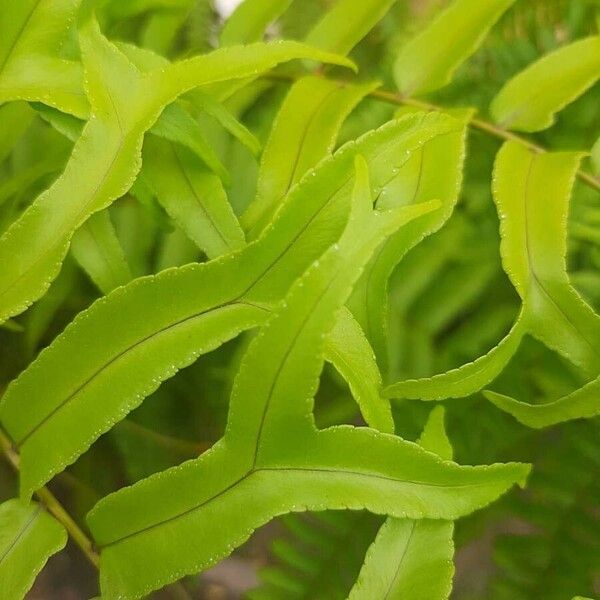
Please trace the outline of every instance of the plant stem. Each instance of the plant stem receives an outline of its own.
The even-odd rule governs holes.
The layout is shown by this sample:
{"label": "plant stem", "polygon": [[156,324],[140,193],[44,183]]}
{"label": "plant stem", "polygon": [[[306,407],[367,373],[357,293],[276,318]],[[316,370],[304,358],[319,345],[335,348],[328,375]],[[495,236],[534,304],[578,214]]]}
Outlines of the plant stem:
{"label": "plant stem", "polygon": [[[68,513],[48,488],[43,487],[36,492],[36,496],[47,509],[64,527],[71,538],[81,550],[92,565],[97,569],[99,565],[99,557],[93,548],[93,544],[89,538]],[[20,463],[20,458],[7,435],[0,428],[0,444],[6,458],[15,471],[19,473]]]}
{"label": "plant stem", "polygon": [[[489,135],[505,141],[513,141],[520,144],[533,152],[544,153],[548,150],[532,142],[527,139],[480,118],[472,118],[469,122],[470,126]],[[441,106],[413,98],[403,96],[395,92],[379,88],[369,93],[368,96],[391,104],[402,106],[412,106],[423,110],[439,112],[443,112],[448,109]],[[579,170],[576,175],[583,183],[600,192],[600,178],[584,170]],[[271,80],[293,82],[297,77],[281,73],[270,73],[261,77]],[[346,82],[338,80],[341,85]]]}

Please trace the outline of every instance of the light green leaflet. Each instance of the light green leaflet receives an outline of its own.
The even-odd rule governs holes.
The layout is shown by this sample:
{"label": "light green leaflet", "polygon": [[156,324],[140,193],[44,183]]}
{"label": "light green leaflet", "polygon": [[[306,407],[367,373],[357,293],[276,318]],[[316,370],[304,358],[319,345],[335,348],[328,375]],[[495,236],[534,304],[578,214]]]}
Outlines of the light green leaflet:
{"label": "light green leaflet", "polygon": [[[454,570],[453,559],[454,550],[453,539],[453,522],[424,519],[420,520],[398,519],[389,517],[381,528],[367,554],[356,583],[350,593],[349,600],[370,600],[374,599],[401,600],[446,600],[450,594]],[[431,413],[418,443],[426,450],[436,454],[445,460],[452,460],[453,451],[444,429],[444,409],[438,406]]]}
{"label": "light green leaflet", "polygon": [[325,359],[333,364],[347,382],[367,424],[372,427],[386,433],[394,433],[394,423],[389,402],[381,397],[382,378],[372,349],[362,330],[348,309],[344,308],[339,311],[334,327],[330,332],[325,345]]}
{"label": "light green leaflet", "polygon": [[[178,102],[179,110],[171,116],[176,116],[178,123],[176,128],[170,127],[171,131],[162,128],[162,122],[168,112],[172,110],[173,104],[166,107],[151,131],[169,139],[187,146],[205,160],[204,154],[208,151],[213,152],[213,159],[206,164],[212,168],[226,179],[228,175],[222,172],[223,167],[219,164],[219,169],[214,169],[213,162],[219,160],[210,147],[206,147],[202,153],[197,145],[199,140],[192,143],[191,137],[197,138],[201,130],[197,122],[186,113],[186,109],[205,112],[210,115],[253,153],[257,154],[261,148],[260,143],[250,131],[232,115],[226,107],[201,88],[195,88],[187,93],[184,100]],[[142,71],[148,72],[153,70],[168,68],[171,63],[163,57],[151,51],[123,42],[115,42],[116,47],[123,52],[136,67]],[[178,131],[181,135],[168,135]],[[203,141],[203,145],[207,146],[207,142]]]}
{"label": "light green leaflet", "polygon": [[525,319],[520,315],[508,334],[502,341],[485,355],[472,362],[450,371],[427,378],[406,380],[397,382],[385,388],[382,393],[385,398],[399,398],[427,400],[441,400],[465,397],[481,389],[499,375],[517,350],[526,331]]}
{"label": "light green leaflet", "polygon": [[345,55],[381,20],[396,0],[337,0],[335,4],[313,28],[306,37],[306,43],[328,51]]}
{"label": "light green leaflet", "polygon": [[292,0],[244,0],[227,20],[221,32],[220,39],[222,46],[228,46],[261,41],[268,26],[289,8]]}
{"label": "light green leaflet", "polygon": [[[62,3],[58,15],[54,4],[51,9],[48,2],[39,2],[34,9],[30,1],[19,3],[19,11],[32,8],[31,12],[14,13],[16,4],[9,2],[0,3],[0,24],[7,23],[15,32],[6,35],[14,41],[13,50],[18,49],[19,63],[27,65],[18,71],[20,77],[37,62],[42,51],[51,54],[58,43],[55,39],[58,30],[64,38],[74,18],[81,0],[70,0]],[[23,98],[40,101],[41,106],[37,109],[43,111],[45,105],[57,107],[66,112],[45,112],[53,126],[62,126],[58,129],[73,141],[81,134],[81,121],[67,118],[70,114],[80,118],[88,118],[90,108],[83,85],[82,67],[79,63],[61,61],[68,66],[69,78],[63,77],[60,71],[50,68],[45,72],[43,81],[50,77],[44,94],[39,98],[26,89],[18,87],[6,90],[2,100],[8,101]],[[166,106],[151,131],[188,146],[200,156],[215,171],[226,177],[222,166],[199,132],[197,123],[178,106]],[[256,151],[256,141],[240,124],[236,122],[218,102],[208,100],[200,90],[194,90],[193,97],[196,104],[205,104],[204,108],[220,119],[225,127]],[[170,62],[150,51],[119,42],[117,45],[141,71],[165,67]],[[2,110],[14,113],[12,102]],[[75,104],[63,101],[65,97],[78,99]]]}
{"label": "light green leaflet", "polygon": [[79,264],[88,274],[92,280],[103,294],[107,294],[114,289],[129,282],[132,276],[110,218],[108,210],[103,210],[93,215],[74,235],[71,246],[72,253]]}
{"label": "light green leaflet", "polygon": [[59,56],[60,47],[66,38],[80,0],[2,0],[0,6],[0,103],[16,99],[43,102],[61,110],[82,117],[87,114],[87,102],[81,86],[81,66],[76,62],[65,60]]}
{"label": "light green leaflet", "polygon": [[591,418],[600,414],[600,376],[581,388],[568,395],[556,400],[534,405],[522,402],[505,395],[488,390],[483,392],[486,398],[502,410],[510,414],[523,424],[533,428],[542,428],[575,419]]}
{"label": "light green leaflet", "polygon": [[498,154],[494,171],[493,186],[494,196],[501,222],[501,252],[503,267],[522,299],[529,332],[549,347],[560,353],[592,377],[600,373],[600,319],[582,299],[570,284],[566,268],[568,202],[582,153],[557,153],[535,154],[515,142],[507,142]]}
{"label": "light green leaflet", "polygon": [[0,322],[24,310],[45,291],[58,272],[74,231],[93,213],[104,208],[128,190],[141,166],[140,152],[144,133],[154,124],[164,107],[189,90],[211,82],[239,78],[268,69],[283,61],[299,58],[330,60],[339,64],[351,65],[347,60],[292,42],[277,42],[228,48],[172,64],[164,68],[142,73],[120,52],[102,36],[96,23],[89,12],[89,5],[82,8],[80,42],[90,101],[94,110],[74,148],[71,158],[60,178],[40,196],[0,239]]}
{"label": "light green leaflet", "polygon": [[166,140],[155,137],[148,137],[144,142],[142,175],[156,195],[158,201],[169,215],[206,254],[210,259],[242,248],[245,243],[244,234],[230,205],[224,188],[220,178],[209,170],[194,154],[185,148]]}
{"label": "light green leaflet", "polygon": [[544,56],[509,81],[502,89],[492,102],[491,111],[494,120],[505,128],[531,132],[545,129],[554,123],[556,113],[578,97],[600,79],[600,36],[594,36],[574,42]]}
{"label": "light green leaflet", "polygon": [[373,430],[344,426],[317,432],[312,419],[312,403],[323,362],[324,335],[350,292],[351,286],[376,246],[396,228],[436,206],[416,205],[391,211],[373,212],[365,160],[358,159],[355,191],[351,217],[343,236],[297,281],[279,308],[250,344],[235,380],[225,437],[201,457],[161,473],[103,499],[88,515],[88,522],[101,551],[101,590],[104,598],[137,598],[185,574],[206,568],[244,542],[253,530],[280,514],[297,511],[351,508],[404,517],[454,518],[488,503],[515,483],[522,482],[528,471],[526,465],[510,464],[485,467],[463,467],[443,461],[415,444]]}
{"label": "light green leaflet", "polygon": [[272,130],[262,155],[257,186],[257,195],[242,217],[242,223],[250,238],[254,240],[271,220],[274,213],[292,186],[297,183],[304,174],[332,151],[341,125],[353,108],[374,88],[376,84],[356,85],[343,85],[320,77],[308,76],[296,82],[290,90],[274,122]]}
{"label": "light green leaflet", "polygon": [[394,66],[395,81],[400,93],[405,96],[419,95],[431,92],[449,83],[455,71],[466,59],[470,57],[481,44],[492,26],[509,7],[514,4],[515,0],[454,0],[426,29],[410,41],[402,48]]}
{"label": "light green leaflet", "polygon": [[0,504],[0,580],[2,584],[0,595],[5,600],[22,600],[33,583],[35,578],[44,566],[48,558],[63,548],[67,540],[67,534],[63,527],[39,505],[34,503],[29,504],[13,499]]}
{"label": "light green leaflet", "polygon": [[394,184],[412,154],[432,138],[462,129],[458,121],[441,114],[417,114],[392,122],[341,149],[306,177],[288,196],[273,222],[260,239],[240,251],[202,265],[191,265],[132,282],[101,300],[79,315],[7,390],[0,403],[0,421],[19,448],[21,459],[21,493],[29,495],[75,459],[99,437],[177,371],[244,330],[262,324],[273,304],[281,300],[295,279],[338,238],[346,222],[352,185],[354,155],[359,151],[369,162],[374,194]]}
{"label": "light green leaflet", "polygon": [[[501,222],[501,252],[503,267],[524,302],[521,312],[509,335],[486,355],[463,367],[431,378],[401,382],[388,387],[383,393],[385,397],[403,397],[435,400],[472,394],[493,380],[504,368],[518,347],[523,335],[529,333],[576,365],[590,377],[596,377],[600,371],[600,318],[583,300],[569,282],[566,265],[568,200],[582,153],[535,154],[515,142],[507,142],[498,154],[494,174],[494,196]],[[592,410],[584,392],[578,405],[574,405],[570,414],[575,415],[581,409],[587,416]],[[548,418],[559,419],[561,403],[557,412],[548,411]]]}
{"label": "light green leaflet", "polygon": [[198,156],[206,165],[211,170],[225,182],[229,181],[229,174],[223,165],[194,118],[182,108],[181,104],[174,103],[167,106],[162,112],[160,117],[151,130],[152,133],[171,142],[175,142],[188,148]]}
{"label": "light green leaflet", "polygon": [[407,154],[408,162],[390,186],[378,191],[378,207],[386,208],[435,199],[442,201],[442,210],[432,214],[404,229],[390,239],[378,250],[358,284],[349,304],[350,308],[373,345],[383,373],[387,377],[387,337],[388,281],[394,269],[408,251],[425,237],[440,228],[451,215],[457,200],[462,181],[462,173],[465,151],[466,119],[459,120],[460,127],[442,136],[438,136],[420,147],[416,152]]}
{"label": "light green leaflet", "polygon": [[[244,235],[229,205],[221,180],[228,180],[228,174],[213,150],[208,144],[194,119],[176,103],[167,106],[150,132],[156,135],[145,137],[142,168],[134,186],[146,184],[169,214],[210,258],[241,247],[244,241]],[[81,122],[68,115],[38,104],[41,116],[72,141],[76,141],[81,132]],[[255,151],[256,147],[254,138],[222,107],[215,102],[207,102],[210,108],[217,111],[222,122]],[[131,278],[122,279],[125,272],[118,248],[108,241],[112,236],[107,234],[96,238],[108,242],[105,248],[99,246],[93,261],[101,264],[103,255],[111,255],[116,261],[114,269],[119,276],[120,285]],[[142,64],[149,62],[163,66],[169,63],[147,52],[132,53],[128,45],[125,50]],[[86,238],[89,247],[89,234],[79,232],[88,228],[85,223],[74,236],[73,244],[77,245],[79,238]],[[196,89],[194,99],[204,102],[205,96]],[[115,287],[110,285],[99,288],[106,292]],[[208,171],[206,167],[219,174],[221,179]],[[97,274],[90,274],[93,280],[97,279]],[[232,120],[240,126],[232,125]]]}

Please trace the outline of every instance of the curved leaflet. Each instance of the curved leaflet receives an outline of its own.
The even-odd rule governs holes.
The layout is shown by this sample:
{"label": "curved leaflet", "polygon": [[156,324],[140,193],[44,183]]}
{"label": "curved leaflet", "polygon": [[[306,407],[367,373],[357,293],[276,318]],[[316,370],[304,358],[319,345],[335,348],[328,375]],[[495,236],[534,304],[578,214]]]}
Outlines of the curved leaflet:
{"label": "curved leaflet", "polygon": [[485,397],[500,409],[510,414],[523,424],[533,428],[543,428],[574,419],[591,418],[600,414],[600,377],[568,395],[556,400],[533,405],[516,400],[506,395],[487,390],[483,392]]}
{"label": "curved leaflet", "polygon": [[501,342],[486,354],[472,362],[450,371],[427,378],[399,381],[385,388],[382,393],[384,398],[393,398],[431,400],[441,400],[465,397],[478,391],[495,379],[503,370],[518,348],[527,328],[524,317],[520,315],[508,334]]}
{"label": "curved leaflet", "polygon": [[[104,597],[136,598],[185,574],[205,568],[240,545],[254,529],[283,512],[337,508],[362,508],[398,516],[452,518],[489,502],[513,483],[523,481],[528,468],[517,464],[470,468],[444,462],[413,444],[373,430],[340,427],[317,432],[311,419],[312,399],[323,362],[324,335],[350,292],[351,286],[372,252],[392,230],[436,207],[431,204],[373,213],[365,163],[359,158],[357,162],[357,182],[349,225],[338,244],[334,245],[299,279],[270,320],[250,344],[235,381],[225,438],[201,457],[147,479],[102,500],[87,517],[91,528],[101,548],[101,583]],[[147,508],[143,515],[134,509],[142,500]],[[239,505],[252,506],[252,511],[234,511]],[[176,495],[165,495],[166,489],[181,491]]]}
{"label": "curved leaflet", "polygon": [[402,95],[407,96],[425,94],[444,86],[450,82],[455,71],[482,43],[490,29],[503,13],[513,4],[516,0],[454,0],[427,28],[404,46],[397,58],[394,67],[394,73],[397,86]]}
{"label": "curved leaflet", "polygon": [[344,307],[339,311],[333,328],[329,333],[325,346],[325,359],[333,364],[347,382],[367,424],[372,427],[386,433],[394,433],[394,423],[389,403],[381,395],[382,378],[372,349],[362,330],[350,311]]}
{"label": "curved leaflet", "polygon": [[257,195],[243,215],[241,221],[250,238],[256,238],[268,223],[288,192],[306,172],[332,151],[341,125],[353,108],[374,88],[376,84],[354,85],[350,84],[344,85],[317,76],[307,76],[296,82],[290,90],[274,122],[269,138],[262,154],[257,185]]}
{"label": "curved leaflet", "polygon": [[501,90],[491,103],[491,113],[495,121],[505,128],[530,132],[538,131],[549,127],[554,123],[556,113],[578,97],[600,79],[600,35],[576,41],[544,56],[511,79]]}
{"label": "curved leaflet", "polygon": [[294,42],[277,42],[224,49],[169,65],[161,69],[142,73],[113,45],[101,34],[88,2],[81,10],[80,43],[87,82],[87,91],[94,108],[91,117],[74,147],[72,155],[62,175],[49,190],[43,193],[0,239],[0,322],[23,311],[45,291],[58,272],[74,231],[93,213],[104,208],[130,188],[141,166],[140,152],[144,134],[155,122],[165,106],[187,91],[210,82],[239,78],[268,69],[281,62],[297,58],[324,59],[351,66],[349,61]]}
{"label": "curved leaflet", "polygon": [[[273,224],[268,227],[261,238],[241,251],[202,265],[191,265],[135,281],[100,300],[78,316],[9,388],[0,402],[0,420],[18,446],[22,460],[21,492],[29,494],[74,460],[102,433],[123,417],[176,371],[245,329],[263,322],[273,304],[281,300],[294,280],[338,238],[347,219],[354,156],[358,151],[366,157],[373,173],[373,189],[380,189],[393,183],[407,159],[406,150],[412,151],[433,137],[458,127],[453,119],[440,115],[415,115],[389,124],[342,149],[307,176],[288,197]],[[70,436],[57,436],[56,431],[69,430]]]}
{"label": "curved leaflet", "polygon": [[82,80],[81,64],[60,57],[60,48],[66,39],[81,0],[19,0],[18,2],[4,1],[0,6],[0,103],[18,99],[42,102],[66,112],[82,117],[87,114],[87,101],[81,84]]}
{"label": "curved leaflet", "polygon": [[392,185],[378,191],[377,206],[383,209],[434,199],[441,200],[443,209],[396,233],[380,247],[358,283],[349,303],[349,307],[372,343],[385,378],[387,374],[387,333],[388,281],[394,269],[408,251],[424,238],[442,227],[453,212],[462,183],[462,174],[465,150],[466,120],[456,120],[457,129],[431,139],[417,150],[407,154],[407,162],[398,173]]}
{"label": "curved leaflet", "polygon": [[[389,517],[380,529],[367,554],[356,583],[350,593],[348,600],[369,600],[375,598],[390,600],[447,600],[452,587],[454,546],[453,541],[453,522],[423,519],[419,520],[399,519]],[[452,460],[453,449],[445,433],[443,408],[439,407],[432,410],[418,443],[422,447],[446,460]]]}

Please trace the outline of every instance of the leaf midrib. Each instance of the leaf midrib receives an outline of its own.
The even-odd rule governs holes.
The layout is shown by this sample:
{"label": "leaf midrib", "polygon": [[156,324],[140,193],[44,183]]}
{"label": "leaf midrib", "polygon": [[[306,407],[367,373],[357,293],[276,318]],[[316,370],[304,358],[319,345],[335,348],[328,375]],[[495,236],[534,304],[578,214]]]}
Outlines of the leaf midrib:
{"label": "leaf midrib", "polygon": [[0,557],[0,565],[14,549],[27,532],[34,524],[40,515],[41,513],[41,508],[39,505],[33,512],[28,519],[24,525],[20,530],[11,543]]}
{"label": "leaf midrib", "polygon": [[182,162],[178,152],[173,142],[169,142],[169,145],[174,156],[176,162],[181,172],[186,185],[194,198],[198,206],[209,222],[215,232],[221,240],[224,246],[230,251],[232,250],[232,246],[223,234],[214,218],[203,204],[201,199],[195,187],[192,183],[188,174]]}
{"label": "leaf midrib", "polygon": [[558,313],[562,315],[566,322],[576,334],[580,338],[585,342],[595,356],[600,360],[600,352],[587,337],[584,332],[580,331],[570,317],[554,299],[536,272],[535,263],[530,245],[529,224],[530,197],[533,168],[536,156],[531,153],[525,182],[524,201],[525,241],[528,263],[528,269],[537,287],[556,309]]}
{"label": "leaf midrib", "polygon": [[198,504],[167,518],[161,520],[115,539],[100,545],[101,550],[111,547],[162,526],[175,521],[201,509],[234,489],[239,485],[254,475],[272,472],[299,473],[330,474],[346,475],[352,477],[367,478],[414,486],[437,488],[455,489],[485,487],[494,484],[494,482],[477,482],[462,484],[437,483],[402,479],[374,473],[338,468],[339,469],[329,468],[291,466],[277,467],[263,467],[251,468],[243,475],[215,494]]}
{"label": "leaf midrib", "polygon": [[[393,591],[395,587],[396,582],[400,575],[404,560],[407,554],[409,549],[410,543],[414,535],[417,522],[415,520],[411,520],[411,529],[408,538],[405,543],[402,555],[399,560],[393,577],[389,585],[385,595],[384,600],[388,600]],[[392,516],[387,518],[393,518]]]}
{"label": "leaf midrib", "polygon": [[[62,231],[54,237],[55,241],[44,248],[44,249],[34,261],[5,287],[0,293],[0,299],[8,293],[41,262],[49,255],[63,244],[69,244],[70,239],[77,229],[76,227],[69,236],[70,229]],[[99,191],[109,177],[114,166],[125,143],[125,137],[121,137],[112,159],[97,185],[93,190],[87,202],[76,215],[74,221],[78,222],[80,218],[88,212],[88,208],[94,201]],[[35,211],[35,201],[31,208]],[[9,234],[13,226],[5,233]],[[13,225],[19,223],[19,218]],[[64,236],[68,236],[66,240]],[[47,193],[50,193],[51,188]]]}
{"label": "leaf midrib", "polygon": [[22,447],[27,441],[32,436],[49,420],[101,374],[113,364],[129,353],[133,351],[146,342],[172,329],[197,318],[212,316],[220,310],[231,308],[237,305],[246,305],[263,310],[267,310],[257,305],[237,300],[232,302],[227,302],[215,307],[208,311],[203,311],[184,318],[179,320],[151,333],[143,338],[131,344],[114,356],[107,362],[106,362],[92,374],[44,417],[18,441],[15,441],[16,448]]}
{"label": "leaf midrib", "polygon": [[[28,26],[34,14],[37,10],[42,0],[36,0],[36,1],[28,15],[24,21],[22,25],[9,48],[6,54],[4,59],[0,65],[0,75],[2,74],[20,40],[24,32]],[[19,0],[12,0],[15,1],[21,1]]]}

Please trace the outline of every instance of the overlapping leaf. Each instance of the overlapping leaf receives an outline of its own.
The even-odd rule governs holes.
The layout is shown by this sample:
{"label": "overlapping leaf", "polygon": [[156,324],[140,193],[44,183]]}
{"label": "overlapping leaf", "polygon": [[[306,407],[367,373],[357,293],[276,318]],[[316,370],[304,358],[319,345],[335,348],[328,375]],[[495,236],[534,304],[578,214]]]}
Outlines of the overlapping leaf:
{"label": "overlapping leaf", "polygon": [[[380,598],[403,600],[447,600],[452,587],[454,546],[453,541],[453,523],[447,521],[396,519],[390,516],[381,528],[369,550],[357,581],[350,594],[349,600]],[[452,448],[446,435],[443,422],[444,417],[443,408],[437,408],[432,411],[419,441],[420,446],[446,460],[452,460]]]}
{"label": "overlapping leaf", "polygon": [[242,223],[252,238],[256,238],[270,220],[289,190],[311,168],[332,151],[341,125],[349,113],[368,92],[373,89],[374,85],[344,85],[322,78],[308,76],[294,84],[277,116],[262,156],[257,185],[257,196],[242,216]]}
{"label": "overlapping leaf", "polygon": [[[81,14],[80,42],[87,83],[87,91],[93,106],[93,113],[74,147],[71,159],[62,175],[49,190],[43,193],[0,239],[0,321],[21,312],[43,293],[57,273],[74,231],[93,213],[105,207],[130,188],[141,165],[140,152],[144,133],[153,125],[164,108],[180,95],[198,86],[217,81],[239,78],[268,69],[283,61],[299,58],[323,59],[349,65],[348,60],[293,42],[275,42],[270,45],[259,44],[229,48],[169,65],[165,68],[142,73],[113,45],[101,35],[88,2]],[[16,251],[26,246],[27,252]]]}
{"label": "overlapping leaf", "polygon": [[3,2],[1,7],[0,36],[0,103],[17,99],[43,102],[66,112],[80,116],[87,115],[87,101],[83,92],[81,66],[76,62],[60,57],[60,48],[65,41],[81,0],[24,0],[19,2]]}
{"label": "overlapping leaf", "polygon": [[[487,503],[526,475],[526,466],[513,464],[465,468],[439,459],[414,444],[371,430],[346,427],[317,431],[311,419],[311,403],[323,361],[324,335],[374,248],[395,228],[433,209],[435,205],[416,205],[390,211],[372,212],[370,187],[366,178],[366,162],[358,160],[355,198],[349,224],[342,238],[299,279],[272,318],[251,343],[235,381],[225,438],[200,458],[157,475],[104,499],[89,515],[89,525],[102,548],[101,577],[104,597],[136,598],[184,574],[202,569],[231,552],[256,528],[280,513],[331,508],[361,508],[398,517],[454,518]],[[241,502],[252,510],[233,511]],[[143,501],[146,508],[143,514],[135,508]],[[178,490],[177,495],[165,495],[165,490]]]}
{"label": "overlapping leaf", "polygon": [[381,208],[389,208],[438,198],[442,203],[442,210],[404,229],[387,241],[377,252],[358,284],[350,303],[350,308],[373,345],[384,374],[387,377],[387,333],[388,281],[394,269],[408,251],[426,236],[440,228],[450,216],[457,201],[462,179],[462,173],[465,150],[466,123],[459,121],[460,125],[456,130],[432,139],[416,151],[407,153],[408,162],[389,187],[378,190],[377,205]]}
{"label": "overlapping leaf", "polygon": [[[391,123],[340,150],[333,158],[323,163],[289,194],[275,221],[258,240],[241,251],[203,265],[192,265],[133,282],[99,301],[73,321],[65,331],[7,390],[0,405],[0,420],[18,446],[22,457],[21,490],[27,495],[71,462],[103,432],[136,406],[164,380],[174,375],[177,370],[246,329],[261,324],[269,313],[268,308],[281,299],[295,279],[338,238],[346,220],[351,190],[353,159],[357,151],[365,156],[373,174],[373,191],[393,187],[412,154],[431,139],[460,129],[460,124],[448,116],[431,114],[410,116]],[[58,431],[69,431],[69,436],[58,436]]]}
{"label": "overlapping leaf", "polygon": [[[498,155],[494,176],[494,195],[501,221],[501,251],[503,267],[521,297],[523,305],[520,315],[506,338],[486,355],[456,370],[426,379],[402,382],[389,386],[384,392],[385,397],[407,397],[433,400],[464,396],[475,392],[491,382],[504,368],[520,344],[523,335],[529,333],[576,365],[589,376],[596,377],[600,371],[600,318],[584,301],[570,283],[566,268],[566,257],[568,202],[575,176],[581,157],[580,153],[537,154],[514,142],[507,142]],[[496,404],[532,426],[542,426],[573,418],[593,416],[599,409],[593,398],[596,382],[592,382],[571,396],[546,405],[528,406],[493,392],[485,393]]]}

